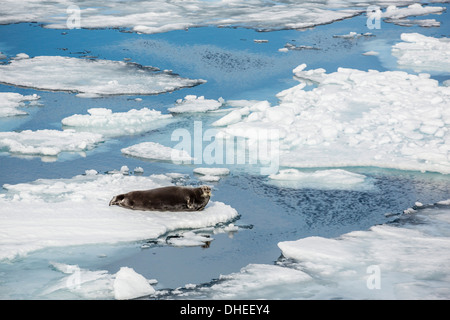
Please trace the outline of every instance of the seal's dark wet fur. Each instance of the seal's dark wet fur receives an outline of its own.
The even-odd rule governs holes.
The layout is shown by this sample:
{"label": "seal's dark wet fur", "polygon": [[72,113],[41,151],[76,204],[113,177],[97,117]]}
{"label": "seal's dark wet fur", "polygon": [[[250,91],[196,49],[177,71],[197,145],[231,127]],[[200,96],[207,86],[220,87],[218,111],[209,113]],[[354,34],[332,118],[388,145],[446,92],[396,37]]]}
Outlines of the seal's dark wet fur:
{"label": "seal's dark wet fur", "polygon": [[204,209],[210,199],[211,193],[211,188],[207,186],[202,186],[197,188],[176,186],[168,186],[170,187],[165,187],[141,191],[134,191],[127,193],[114,196],[108,205],[116,205],[135,210],[158,211],[199,211]]}

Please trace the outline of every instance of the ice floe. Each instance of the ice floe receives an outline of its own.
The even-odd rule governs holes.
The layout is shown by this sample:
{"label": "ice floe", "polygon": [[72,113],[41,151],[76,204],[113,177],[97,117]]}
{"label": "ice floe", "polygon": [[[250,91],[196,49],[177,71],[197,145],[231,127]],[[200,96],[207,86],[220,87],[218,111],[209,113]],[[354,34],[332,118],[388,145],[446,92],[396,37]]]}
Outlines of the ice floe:
{"label": "ice floe", "polygon": [[278,173],[269,175],[269,179],[268,183],[281,187],[296,188],[330,189],[349,190],[361,190],[370,188],[372,184],[368,181],[369,179],[364,175],[355,173],[340,169],[320,170],[312,172],[305,172],[295,169],[281,169]]}
{"label": "ice floe", "polygon": [[187,95],[184,99],[180,99],[176,101],[176,105],[174,107],[168,108],[168,111],[175,113],[181,113],[204,112],[213,111],[218,109],[222,106],[224,102],[223,98],[219,98],[218,100],[210,99],[206,99],[202,96],[198,97],[194,95]]}
{"label": "ice floe", "polygon": [[[92,28],[124,27],[140,33],[158,33],[210,25],[219,26],[240,26],[264,31],[272,30],[309,28],[318,25],[330,23],[334,21],[352,17],[364,11],[364,9],[354,10],[354,1],[347,1],[336,3],[301,2],[289,1],[282,2],[258,0],[248,1],[180,1],[158,0],[150,2],[135,0],[125,7],[122,3],[93,1],[86,7],[82,5],[74,7],[70,15],[67,11],[68,5],[67,1],[61,0],[55,1],[50,5],[29,0],[22,3],[20,9],[12,0],[8,0],[3,3],[1,24],[21,22],[42,22],[49,28],[69,29],[74,27]],[[72,23],[72,14],[75,19],[75,27]]]}
{"label": "ice floe", "polygon": [[28,106],[35,105],[37,100],[41,98],[37,94],[29,95],[22,95],[18,93],[8,92],[0,92],[0,117],[7,117],[21,115],[25,115],[28,113],[18,108],[25,107],[25,102],[29,102]]}
{"label": "ice floe", "polygon": [[[327,74],[324,69],[305,70],[304,64],[294,69],[294,73],[300,84],[277,94],[279,105],[249,112],[248,116],[235,117],[226,127],[221,127],[218,136],[227,137],[244,137],[250,140],[261,139],[270,139],[267,133],[270,129],[278,131],[280,166],[291,167],[320,167],[373,166],[408,170],[435,171],[443,173],[450,173],[450,134],[448,127],[450,120],[449,106],[450,100],[450,91],[448,87],[442,86],[427,74],[415,75],[400,71],[392,71],[380,72],[375,70],[363,71],[354,69],[340,68],[335,72]],[[314,83],[315,87],[310,90],[305,89],[307,83]]]}
{"label": "ice floe", "polygon": [[193,172],[200,175],[199,180],[203,181],[216,182],[220,180],[222,176],[225,176],[230,174],[230,170],[227,168],[199,168],[194,168]]}
{"label": "ice floe", "polygon": [[154,175],[150,176],[114,174],[91,174],[79,175],[69,179],[40,179],[33,182],[11,185],[7,184],[3,185],[4,191],[0,195],[1,212],[0,217],[2,228],[0,244],[0,259],[13,259],[18,256],[22,256],[32,251],[48,247],[78,245],[98,243],[116,243],[124,241],[134,241],[148,239],[155,239],[168,232],[179,229],[191,229],[208,227],[233,220],[238,214],[235,209],[221,202],[210,201],[204,211],[192,212],[156,212],[131,210],[107,205],[114,195],[135,190],[144,190],[163,186],[172,185],[172,178],[167,175]]}
{"label": "ice floe", "polygon": [[42,90],[75,92],[85,97],[96,97],[106,95],[144,95],[170,92],[181,88],[194,86],[206,82],[202,80],[195,80],[183,78],[177,75],[158,71],[154,68],[142,66],[138,64],[129,62],[105,60],[92,60],[58,56],[36,56],[38,57],[12,60],[9,64],[0,65],[0,82],[3,83]]}
{"label": "ice floe", "polygon": [[385,22],[395,23],[395,24],[404,26],[417,25],[424,27],[436,27],[441,26],[439,22],[433,19],[414,20],[406,19],[408,17],[415,16],[419,16],[433,14],[441,14],[445,9],[445,7],[433,6],[423,6],[417,2],[406,7],[398,7],[394,5],[391,5],[386,8],[385,12],[381,13],[381,18],[383,18]]}
{"label": "ice floe", "polygon": [[100,143],[105,141],[104,137],[100,134],[85,132],[77,132],[73,130],[63,130],[65,131],[44,129],[34,131],[30,130],[26,130],[19,132],[0,132],[0,151],[6,151],[13,155],[48,156],[53,157],[57,156],[62,152],[82,152],[90,150],[94,148]]}
{"label": "ice floe", "polygon": [[436,38],[423,35],[416,33],[402,33],[401,36],[402,41],[392,46],[392,53],[397,59],[397,63],[400,68],[407,69],[411,69],[418,72],[422,72],[422,71],[446,73],[450,72],[450,38]]}
{"label": "ice floe", "polygon": [[163,114],[159,111],[143,108],[139,110],[133,109],[126,112],[112,112],[112,110],[104,108],[92,108],[87,110],[88,115],[81,115],[77,114],[63,119],[61,122],[67,128],[73,129],[77,131],[85,131],[98,133],[109,137],[125,135],[131,135],[143,133],[162,127],[170,123],[173,119],[172,115],[168,114]]}
{"label": "ice floe", "polygon": [[193,159],[185,150],[181,150],[168,147],[155,142],[143,142],[126,148],[120,149],[123,154],[139,158],[154,160],[169,161],[176,162],[186,162],[190,163]]}

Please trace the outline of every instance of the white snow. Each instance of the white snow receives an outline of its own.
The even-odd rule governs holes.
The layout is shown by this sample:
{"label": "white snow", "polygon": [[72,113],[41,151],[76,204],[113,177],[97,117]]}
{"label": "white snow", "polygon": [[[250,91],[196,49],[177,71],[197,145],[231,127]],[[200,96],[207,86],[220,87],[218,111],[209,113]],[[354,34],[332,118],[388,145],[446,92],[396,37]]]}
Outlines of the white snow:
{"label": "white snow", "polygon": [[[441,85],[427,74],[415,75],[400,71],[392,71],[380,72],[375,70],[363,71],[354,69],[340,68],[335,72],[327,74],[324,69],[305,70],[305,63],[294,69],[295,78],[302,83],[277,94],[279,105],[252,111],[241,119],[219,129],[219,135],[225,137],[244,137],[250,140],[263,138],[268,139],[269,134],[261,134],[275,129],[279,135],[280,166],[291,167],[322,167],[373,166],[406,170],[435,171],[443,173],[450,173],[450,133],[448,127],[450,123],[450,88]],[[305,90],[306,83],[315,83],[313,90]]]}
{"label": "white snow", "polygon": [[14,85],[42,90],[77,92],[82,96],[93,97],[105,95],[124,95],[155,94],[172,91],[185,87],[189,87],[204,83],[204,80],[193,80],[153,70],[134,63],[120,61],[100,60],[91,60],[58,56],[38,56],[27,59],[13,60],[8,64],[0,66],[0,82]]}
{"label": "white snow", "polygon": [[217,100],[211,99],[206,99],[202,96],[198,97],[194,95],[187,95],[184,99],[180,99],[176,101],[176,105],[174,107],[168,108],[169,112],[176,113],[205,112],[212,111],[219,109],[223,105],[224,101],[221,97]]}
{"label": "white snow", "polygon": [[132,135],[144,133],[164,126],[173,120],[172,116],[168,114],[163,114],[159,111],[143,108],[139,110],[133,109],[126,112],[117,112],[113,113],[112,110],[104,108],[92,108],[87,110],[88,115],[75,115],[65,118],[61,121],[63,125],[77,131],[83,131],[99,133],[105,136],[111,137],[125,135]]}
{"label": "white snow", "polygon": [[19,115],[25,115],[28,113],[18,108],[25,107],[25,102],[32,101],[27,105],[31,105],[37,100],[41,98],[37,94],[29,95],[22,95],[18,93],[8,92],[0,92],[0,117],[7,117]]}
{"label": "white snow", "polygon": [[190,162],[194,159],[184,150],[180,150],[164,146],[158,143],[154,142],[144,142],[125,148],[121,149],[121,153],[134,157],[155,160],[169,161],[176,162]]}
{"label": "white snow", "polygon": [[103,136],[99,134],[84,132],[77,132],[73,130],[68,130],[62,131],[45,129],[33,131],[31,130],[26,130],[19,132],[0,132],[0,150],[9,152],[10,154],[23,155],[58,156],[62,152],[82,152],[90,150],[96,147],[99,143],[104,142]]}
{"label": "white snow", "polygon": [[437,38],[425,36],[418,33],[401,33],[401,40],[403,41],[392,46],[392,53],[397,59],[397,63],[400,68],[407,69],[411,69],[418,72],[426,71],[430,72],[431,71],[443,73],[447,73],[450,72],[450,38]]}
{"label": "white snow", "polygon": [[282,169],[278,173],[269,175],[270,183],[281,187],[296,188],[332,189],[351,190],[360,190],[369,187],[370,185],[366,176],[340,169],[320,170],[309,172],[305,172],[295,169]]}
{"label": "white snow", "polygon": [[115,195],[135,190],[142,190],[171,185],[172,178],[165,175],[142,176],[117,174],[90,174],[79,175],[69,179],[40,179],[33,182],[13,185],[3,184],[4,192],[0,194],[0,223],[2,227],[0,234],[0,259],[13,259],[19,256],[23,256],[32,251],[48,247],[92,244],[99,243],[114,243],[147,239],[155,239],[168,232],[179,229],[191,229],[207,227],[230,221],[238,215],[235,209],[223,203],[211,200],[203,211],[193,212],[159,212],[130,210],[115,206],[108,206],[109,201]]}

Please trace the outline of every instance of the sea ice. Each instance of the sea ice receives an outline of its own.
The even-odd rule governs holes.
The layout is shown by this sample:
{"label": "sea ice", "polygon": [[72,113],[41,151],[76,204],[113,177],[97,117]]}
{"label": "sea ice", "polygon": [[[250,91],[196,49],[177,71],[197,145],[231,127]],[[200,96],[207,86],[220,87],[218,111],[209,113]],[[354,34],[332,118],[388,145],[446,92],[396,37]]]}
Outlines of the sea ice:
{"label": "sea ice", "polygon": [[219,26],[240,26],[265,31],[269,30],[296,29],[306,28],[352,17],[364,11],[364,9],[355,10],[353,1],[319,3],[315,1],[306,2],[286,1],[282,2],[261,0],[245,1],[202,1],[198,0],[184,1],[155,0],[150,2],[138,0],[132,1],[126,7],[121,3],[111,2],[105,3],[98,1],[91,1],[87,4],[79,3],[79,7],[75,7],[74,17],[67,12],[68,4],[65,0],[54,1],[51,5],[29,0],[22,2],[19,9],[13,0],[5,0],[2,4],[2,15],[0,19],[1,24],[24,22],[43,22],[47,28],[67,29],[73,26],[69,22],[78,17],[77,22],[81,28],[95,28],[124,27],[140,33],[158,33],[210,25]]}
{"label": "sea ice", "polygon": [[450,242],[450,208],[446,200],[437,205],[423,206],[412,214],[400,216],[399,222],[374,226],[368,230],[350,232],[337,238],[329,238],[313,236],[293,241],[285,241],[277,243],[283,255],[275,265],[261,264],[250,264],[235,273],[220,276],[220,281],[210,286],[196,287],[182,293],[179,297],[185,299],[265,299],[269,297],[273,299],[446,299],[450,298],[450,259],[448,253]]}
{"label": "sea ice", "polygon": [[11,154],[22,155],[57,156],[62,152],[82,152],[90,150],[100,143],[104,141],[104,137],[99,134],[84,132],[77,132],[73,130],[67,130],[63,131],[55,130],[49,130],[45,129],[35,131],[27,130],[19,132],[0,132],[0,150],[5,150]]}
{"label": "sea ice", "polygon": [[39,298],[59,298],[63,297],[67,299],[81,298],[86,299],[114,299],[121,300],[137,298],[154,294],[156,291],[152,286],[153,280],[148,280],[131,268],[127,267],[121,267],[117,273],[111,274],[104,270],[96,270],[94,271],[79,267],[78,265],[70,265],[51,261],[51,265],[55,270],[67,275],[57,281],[50,284],[38,293]]}
{"label": "sea ice", "polygon": [[135,272],[132,268],[126,267],[121,267],[121,269],[116,273],[113,285],[114,291],[114,295],[115,299],[120,300],[131,299],[152,294],[156,292],[156,291],[148,282],[143,276]]}
{"label": "sea ice", "polygon": [[88,97],[96,97],[104,95],[140,95],[156,94],[173,91],[181,88],[195,86],[205,82],[204,80],[196,80],[188,79],[175,75],[157,71],[153,68],[129,62],[104,60],[91,60],[58,56],[38,56],[30,59],[11,60],[9,64],[0,65],[0,82],[7,84],[43,90],[76,92]]}
{"label": "sea ice", "polygon": [[217,100],[210,99],[206,99],[202,96],[198,97],[194,95],[187,95],[184,99],[180,99],[176,101],[176,105],[174,107],[168,108],[168,111],[175,113],[199,112],[204,112],[213,111],[219,109],[223,105],[224,101],[221,97]]}
{"label": "sea ice", "polygon": [[140,158],[155,160],[167,161],[178,162],[190,162],[194,159],[185,151],[167,147],[155,142],[144,142],[122,149],[121,151],[123,154],[135,157]]}
{"label": "sea ice", "polygon": [[125,241],[135,241],[147,239],[155,239],[171,231],[179,229],[192,229],[208,227],[233,220],[238,214],[235,209],[221,202],[210,201],[204,211],[192,212],[159,212],[130,210],[114,206],[108,206],[109,201],[114,195],[136,190],[143,190],[172,185],[172,178],[165,175],[153,175],[148,177],[141,175],[125,175],[119,174],[97,174],[79,175],[69,179],[40,179],[33,182],[13,185],[5,184],[0,195],[0,219],[2,227],[0,234],[0,259],[13,259],[18,256],[22,256],[32,251],[48,247],[78,245],[101,243],[115,243]]}
{"label": "sea ice", "polygon": [[[279,152],[280,166],[291,167],[323,167],[372,166],[410,170],[433,171],[450,174],[450,132],[448,128],[450,121],[450,88],[439,84],[427,74],[415,75],[400,71],[390,71],[380,72],[375,70],[363,71],[354,69],[340,68],[335,72],[327,74],[324,69],[305,70],[305,63],[294,69],[295,78],[299,80],[300,84],[277,94],[279,105],[252,111],[241,119],[218,129],[220,137],[243,137],[251,140],[271,137],[267,132],[277,130],[279,139]],[[304,90],[307,84],[314,83],[315,87],[311,90]]]}
{"label": "sea ice", "polygon": [[419,72],[423,71],[445,73],[450,72],[450,38],[437,38],[425,36],[418,33],[401,33],[401,40],[403,41],[392,46],[392,53],[397,59],[397,63],[400,68],[407,69],[411,69]]}
{"label": "sea ice", "polygon": [[201,175],[205,175],[220,176],[228,175],[230,172],[231,171],[227,168],[203,168],[199,167],[194,169],[193,172]]}
{"label": "sea ice", "polygon": [[445,9],[445,7],[431,6],[427,6],[425,7],[418,3],[415,3],[405,7],[398,8],[397,6],[393,5],[388,6],[385,11],[381,13],[381,18],[384,18],[384,21],[404,26],[409,26],[415,24],[424,27],[437,27],[441,24],[434,19],[414,20],[406,19],[407,17],[434,14],[441,14]]}
{"label": "sea ice", "polygon": [[168,114],[163,114],[159,111],[143,108],[139,110],[133,109],[126,112],[119,112],[113,113],[112,110],[104,108],[92,108],[87,110],[88,115],[73,115],[62,120],[62,124],[67,127],[79,131],[85,131],[97,133],[110,137],[125,135],[133,135],[147,132],[164,126],[172,121],[173,117]]}
{"label": "sea ice", "polygon": [[284,169],[276,173],[268,176],[269,180],[268,183],[281,187],[296,188],[330,189],[351,190],[359,190],[368,188],[371,185],[366,181],[368,180],[366,176],[340,169],[320,170],[312,172],[305,172],[295,169]]}
{"label": "sea ice", "polygon": [[37,100],[41,98],[37,94],[29,95],[22,95],[18,93],[8,92],[0,92],[0,117],[7,117],[19,115],[24,115],[28,114],[24,111],[17,108],[26,106],[24,102],[32,101],[27,105],[32,105]]}

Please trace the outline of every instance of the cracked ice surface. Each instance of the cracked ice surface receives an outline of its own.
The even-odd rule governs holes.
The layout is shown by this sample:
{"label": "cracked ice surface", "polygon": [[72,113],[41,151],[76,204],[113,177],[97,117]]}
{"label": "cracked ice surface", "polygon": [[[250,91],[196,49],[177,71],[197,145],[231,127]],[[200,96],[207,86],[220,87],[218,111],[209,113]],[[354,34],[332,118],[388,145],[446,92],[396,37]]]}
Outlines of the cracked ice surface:
{"label": "cracked ice surface", "polygon": [[[412,75],[401,71],[380,72],[375,70],[363,71],[354,69],[340,68],[335,72],[327,74],[323,68],[305,71],[306,65],[302,65],[293,70],[301,84],[276,94],[280,100],[279,105],[252,112],[221,129],[218,136],[227,137],[234,136],[255,139],[267,137],[267,130],[277,130],[280,138],[280,166],[301,167],[373,166],[406,170],[437,171],[443,173],[450,173],[450,133],[448,129],[450,122],[450,88],[440,85],[427,74]],[[316,87],[311,90],[304,90],[306,83],[315,83]]]}

